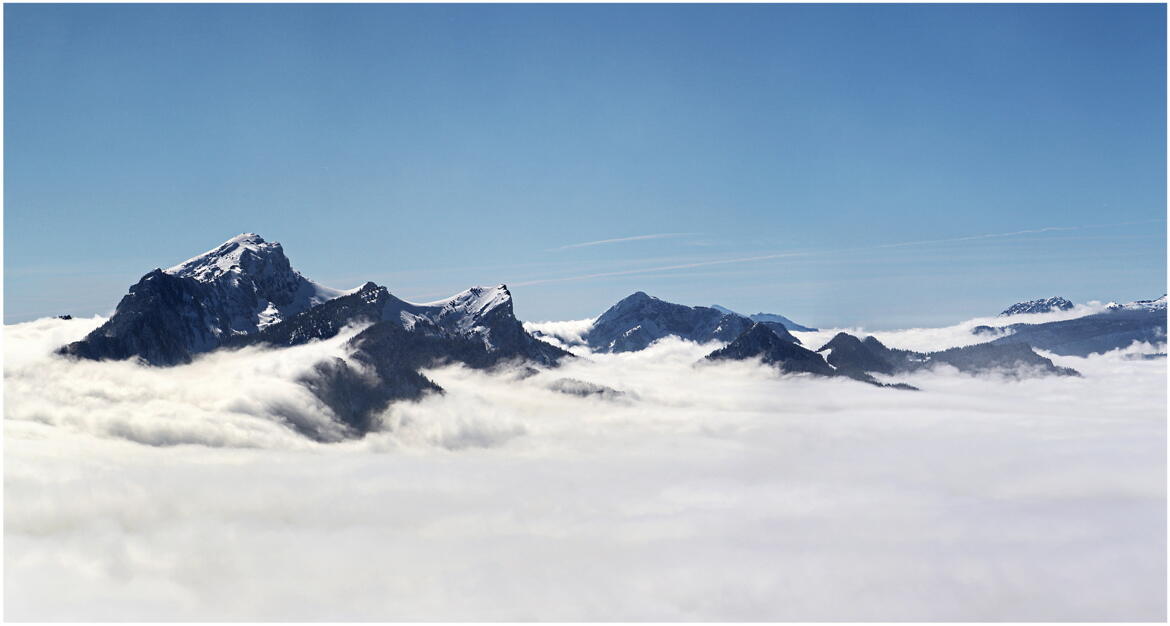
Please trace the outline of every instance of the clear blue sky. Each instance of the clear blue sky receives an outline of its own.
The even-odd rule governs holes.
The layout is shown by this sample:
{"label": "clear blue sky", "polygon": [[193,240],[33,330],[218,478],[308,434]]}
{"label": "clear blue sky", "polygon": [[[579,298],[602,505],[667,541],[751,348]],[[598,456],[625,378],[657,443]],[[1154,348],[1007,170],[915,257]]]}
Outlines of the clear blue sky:
{"label": "clear blue sky", "polygon": [[474,284],[508,283],[525,320],[592,317],[635,289],[687,304],[721,304],[744,312],[771,311],[814,325],[861,324],[877,327],[940,324],[998,310],[1019,299],[1059,295],[1075,300],[1157,298],[1166,285],[1166,22],[1164,5],[331,5],[8,5],[4,5],[5,321],[108,312],[142,273],[171,265],[247,230],[283,243],[295,267],[316,281],[344,289],[372,279],[408,299],[434,299]]}

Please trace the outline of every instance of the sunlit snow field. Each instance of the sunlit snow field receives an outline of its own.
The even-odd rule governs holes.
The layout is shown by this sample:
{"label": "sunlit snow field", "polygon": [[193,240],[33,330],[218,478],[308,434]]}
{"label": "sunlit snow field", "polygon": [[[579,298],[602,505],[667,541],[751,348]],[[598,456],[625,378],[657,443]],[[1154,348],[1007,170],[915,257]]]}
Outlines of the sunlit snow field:
{"label": "sunlit snow field", "polygon": [[[694,364],[715,347],[668,340],[631,355],[588,355],[530,377],[447,367],[427,372],[448,393],[395,406],[383,417],[387,430],[344,444],[315,444],[280,424],[281,419],[320,420],[324,410],[294,379],[323,356],[340,354],[346,337],[276,352],[253,349],[206,356],[187,366],[160,370],[126,363],[72,363],[50,355],[53,348],[79,338],[103,320],[43,320],[5,327],[5,619],[16,620],[1161,620],[1166,618],[1166,359],[1140,359],[1165,347],[1141,346],[1089,358],[1051,357],[1084,376],[1017,380],[940,371],[900,377],[923,391],[883,389],[852,381],[788,376],[753,363]],[[971,343],[974,320],[954,327],[874,333],[890,346],[922,350]],[[583,380],[625,392],[617,398],[582,398],[549,389],[561,377]],[[582,323],[529,326],[570,337]],[[827,332],[796,334],[813,349],[833,335]]]}

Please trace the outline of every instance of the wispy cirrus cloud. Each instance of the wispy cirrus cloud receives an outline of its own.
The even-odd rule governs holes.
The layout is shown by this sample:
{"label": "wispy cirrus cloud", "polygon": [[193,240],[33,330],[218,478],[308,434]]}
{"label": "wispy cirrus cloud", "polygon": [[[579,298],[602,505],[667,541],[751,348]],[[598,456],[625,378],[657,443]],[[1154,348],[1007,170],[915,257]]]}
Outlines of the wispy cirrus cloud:
{"label": "wispy cirrus cloud", "polygon": [[[648,274],[665,271],[672,271],[720,265],[749,263],[784,258],[873,251],[885,249],[935,244],[954,243],[1003,238],[1007,239],[1028,235],[1070,231],[1075,231],[1141,224],[1165,223],[1165,219],[1068,226],[1052,226],[997,233],[986,233],[939,239],[909,241],[844,248],[833,248],[778,252],[727,259],[719,259],[633,269],[599,272],[512,282],[512,286],[521,286],[580,281],[620,276]],[[688,233],[674,233],[642,236],[583,243],[560,247],[556,250],[630,240],[684,236]]]}
{"label": "wispy cirrus cloud", "polygon": [[940,239],[911,241],[877,245],[875,248],[884,248],[901,247],[942,243],[955,243],[985,239],[1008,238],[1025,235],[1053,232],[1076,231],[1080,230],[1140,224],[1148,224],[1164,222],[1166,220],[1145,220],[1141,221],[1119,222],[1115,223],[1071,226],[1054,226],[998,233],[988,233]]}
{"label": "wispy cirrus cloud", "polygon": [[786,252],[780,253],[728,259],[721,259],[680,264],[586,274],[573,276],[531,280],[511,283],[514,286],[524,286],[551,283],[578,281],[609,277],[645,274],[663,271],[671,271],[719,265],[744,263],[791,257],[805,256],[810,253],[800,252]]}
{"label": "wispy cirrus cloud", "polygon": [[550,251],[556,251],[588,247],[616,243],[620,243],[637,241],[676,238],[681,237],[688,236],[692,233],[661,233],[657,234],[650,234],[627,237],[615,238],[570,244],[550,249]]}
{"label": "wispy cirrus cloud", "polygon": [[1073,226],[1071,227],[1050,227],[1001,233],[992,233],[932,240],[924,240],[883,244],[875,247],[884,248],[902,247],[940,243],[953,243],[983,239],[1006,238],[1023,235],[1065,231],[1074,231],[1089,227],[1081,226]]}

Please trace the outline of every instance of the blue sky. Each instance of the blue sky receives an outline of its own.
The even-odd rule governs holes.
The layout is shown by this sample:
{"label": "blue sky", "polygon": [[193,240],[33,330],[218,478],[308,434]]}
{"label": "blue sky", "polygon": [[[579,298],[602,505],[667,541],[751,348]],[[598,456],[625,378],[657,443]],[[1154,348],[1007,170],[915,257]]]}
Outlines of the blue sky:
{"label": "blue sky", "polygon": [[475,284],[508,283],[525,320],[591,317],[636,289],[686,304],[721,304],[744,312],[771,311],[813,325],[864,324],[877,328],[939,324],[997,311],[1016,300],[1059,295],[1078,301],[1158,297],[1166,285],[1166,22],[1164,5],[8,5],[4,6],[5,322],[50,315],[107,313],[142,273],[171,265],[248,230],[283,243],[294,265],[313,280],[341,288],[373,280],[406,299],[433,300]]}

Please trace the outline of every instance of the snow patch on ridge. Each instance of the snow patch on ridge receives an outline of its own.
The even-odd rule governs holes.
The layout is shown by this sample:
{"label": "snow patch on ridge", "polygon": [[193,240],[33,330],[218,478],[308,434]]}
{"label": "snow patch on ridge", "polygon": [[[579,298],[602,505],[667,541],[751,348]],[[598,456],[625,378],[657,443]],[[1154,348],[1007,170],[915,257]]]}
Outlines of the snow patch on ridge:
{"label": "snow patch on ridge", "polygon": [[[169,268],[163,272],[182,278],[190,278],[201,283],[217,287],[222,301],[229,304],[232,330],[237,334],[265,328],[312,307],[356,290],[341,290],[314,283],[292,268],[280,243],[266,241],[256,233],[243,233],[231,238],[215,248]],[[255,306],[247,306],[232,295],[250,284],[256,296]]]}

